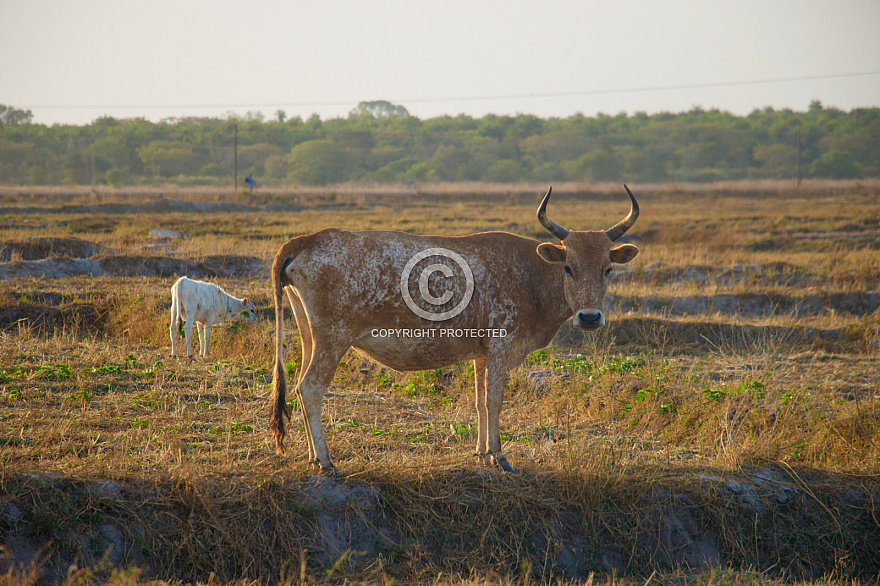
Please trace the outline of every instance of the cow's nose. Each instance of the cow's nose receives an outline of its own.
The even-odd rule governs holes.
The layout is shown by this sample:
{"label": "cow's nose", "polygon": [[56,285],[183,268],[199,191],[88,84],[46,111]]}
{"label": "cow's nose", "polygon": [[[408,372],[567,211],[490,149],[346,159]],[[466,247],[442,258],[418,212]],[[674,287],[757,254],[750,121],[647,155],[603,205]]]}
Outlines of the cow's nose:
{"label": "cow's nose", "polygon": [[605,321],[603,312],[598,310],[579,310],[575,315],[575,326],[582,329],[595,329],[603,327],[605,325]]}

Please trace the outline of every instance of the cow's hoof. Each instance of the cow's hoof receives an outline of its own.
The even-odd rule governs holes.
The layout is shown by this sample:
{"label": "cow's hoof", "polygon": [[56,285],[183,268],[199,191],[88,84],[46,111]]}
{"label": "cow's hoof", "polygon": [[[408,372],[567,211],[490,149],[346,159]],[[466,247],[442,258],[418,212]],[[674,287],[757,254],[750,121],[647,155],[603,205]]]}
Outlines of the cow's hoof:
{"label": "cow's hoof", "polygon": [[508,473],[516,473],[516,471],[509,463],[503,455],[499,453],[497,455],[491,452],[484,454],[477,453],[476,455],[481,464],[489,467],[494,466]]}
{"label": "cow's hoof", "polygon": [[504,456],[494,456],[495,465],[499,467],[502,471],[515,474],[516,470],[511,466]]}
{"label": "cow's hoof", "polygon": [[326,477],[333,479],[338,479],[342,477],[340,473],[335,466],[331,464],[330,466],[326,467],[321,466],[321,474]]}

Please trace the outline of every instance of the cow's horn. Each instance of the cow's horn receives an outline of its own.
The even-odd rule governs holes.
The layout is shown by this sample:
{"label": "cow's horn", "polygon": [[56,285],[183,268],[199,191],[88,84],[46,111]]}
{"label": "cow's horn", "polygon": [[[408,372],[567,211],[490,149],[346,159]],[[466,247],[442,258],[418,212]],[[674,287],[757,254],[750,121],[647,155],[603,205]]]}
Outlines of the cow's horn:
{"label": "cow's horn", "polygon": [[537,214],[538,221],[553,235],[561,240],[565,239],[569,233],[568,230],[549,219],[546,215],[546,207],[553,188],[551,186],[543,199],[538,209]]}
{"label": "cow's horn", "polygon": [[628,215],[621,221],[605,232],[606,234],[611,241],[615,241],[633,226],[639,215],[639,206],[635,197],[628,187],[624,183],[624,186],[631,200],[631,209]]}

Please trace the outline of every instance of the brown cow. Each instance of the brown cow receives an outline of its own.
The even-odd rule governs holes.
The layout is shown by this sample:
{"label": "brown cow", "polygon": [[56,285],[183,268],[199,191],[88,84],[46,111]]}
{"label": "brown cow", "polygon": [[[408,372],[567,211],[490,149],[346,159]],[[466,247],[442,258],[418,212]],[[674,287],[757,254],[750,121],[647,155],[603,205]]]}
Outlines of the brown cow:
{"label": "brown cow", "polygon": [[613,263],[628,263],[639,251],[629,243],[612,248],[612,243],[631,227],[638,217],[639,206],[631,191],[624,185],[632,203],[628,216],[607,231],[569,231],[546,217],[549,189],[538,209],[538,221],[560,241],[550,244],[504,232],[489,232],[457,237],[421,236],[393,231],[350,232],[331,228],[291,239],[277,252],[272,269],[276,317],[276,354],[270,419],[278,453],[284,453],[285,417],[290,418],[285,379],[283,293],[287,294],[301,335],[302,363],[296,390],[306,430],[310,465],[319,465],[325,474],[338,475],[330,457],[322,426],[322,399],[343,355],[350,348],[398,371],[432,370],[466,360],[474,360],[478,419],[477,453],[483,462],[514,472],[501,451],[499,418],[508,370],[521,364],[530,353],[549,344],[565,321],[572,318],[575,326],[588,331],[606,325],[602,307]]}

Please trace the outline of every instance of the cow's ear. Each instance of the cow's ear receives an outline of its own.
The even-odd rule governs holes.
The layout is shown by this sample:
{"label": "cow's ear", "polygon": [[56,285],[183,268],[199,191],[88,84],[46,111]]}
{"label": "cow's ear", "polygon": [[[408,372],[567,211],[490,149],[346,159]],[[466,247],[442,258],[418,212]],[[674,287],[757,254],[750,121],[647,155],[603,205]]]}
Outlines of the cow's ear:
{"label": "cow's ear", "polygon": [[242,301],[242,305],[247,305],[248,301],[248,299],[247,298],[243,298]]}
{"label": "cow's ear", "polygon": [[537,247],[536,251],[541,258],[547,262],[552,263],[560,263],[565,261],[566,257],[565,247],[560,243],[556,244],[546,243],[542,243]]}
{"label": "cow's ear", "polygon": [[610,255],[612,262],[623,264],[627,263],[637,256],[639,250],[636,246],[629,244],[624,244],[611,250]]}

